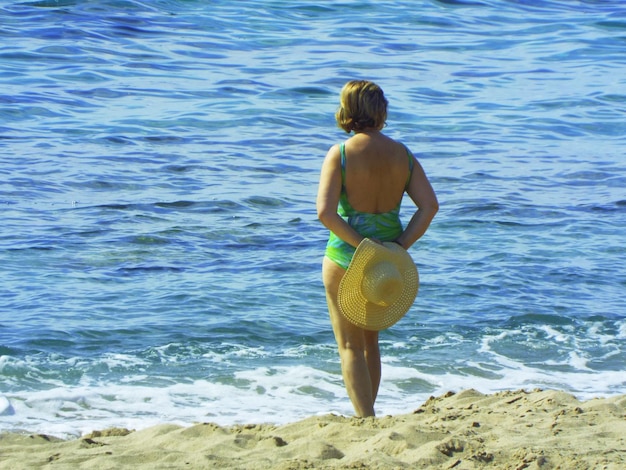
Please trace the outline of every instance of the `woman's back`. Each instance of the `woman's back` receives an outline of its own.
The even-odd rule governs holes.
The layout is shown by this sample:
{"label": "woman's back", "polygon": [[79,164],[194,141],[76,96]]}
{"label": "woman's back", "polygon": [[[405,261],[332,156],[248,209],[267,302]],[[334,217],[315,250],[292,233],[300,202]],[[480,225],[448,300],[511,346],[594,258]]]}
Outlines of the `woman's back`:
{"label": "woman's back", "polygon": [[347,141],[345,145],[345,189],[348,201],[354,210],[367,213],[385,213],[397,208],[402,199],[410,174],[410,156],[405,146],[376,131],[359,133]]}

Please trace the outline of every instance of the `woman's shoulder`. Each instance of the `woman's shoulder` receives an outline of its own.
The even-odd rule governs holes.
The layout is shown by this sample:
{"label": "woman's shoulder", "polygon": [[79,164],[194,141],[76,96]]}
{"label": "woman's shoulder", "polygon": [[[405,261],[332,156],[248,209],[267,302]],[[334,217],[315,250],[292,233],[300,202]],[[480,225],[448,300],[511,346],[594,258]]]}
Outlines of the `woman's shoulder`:
{"label": "woman's shoulder", "polygon": [[327,152],[324,161],[330,164],[338,164],[340,160],[341,150],[342,143],[336,143],[331,146]]}
{"label": "woman's shoulder", "polygon": [[399,139],[395,139],[387,135],[383,134],[381,134],[382,140],[381,138],[382,144],[387,146],[391,149],[393,149],[397,151],[399,150],[403,150],[407,148],[405,144]]}
{"label": "woman's shoulder", "polygon": [[406,154],[412,155],[410,149],[405,143],[400,140],[396,140],[388,137],[388,147],[394,154],[399,155],[408,155]]}

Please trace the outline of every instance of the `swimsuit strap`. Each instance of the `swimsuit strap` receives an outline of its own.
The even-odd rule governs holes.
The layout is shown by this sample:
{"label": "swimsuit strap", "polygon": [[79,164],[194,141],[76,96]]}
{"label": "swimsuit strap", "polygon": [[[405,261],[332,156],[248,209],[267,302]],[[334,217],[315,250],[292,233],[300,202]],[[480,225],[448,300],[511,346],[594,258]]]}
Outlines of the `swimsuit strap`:
{"label": "swimsuit strap", "polygon": [[342,142],[340,145],[340,161],[341,167],[342,181],[342,185],[345,185],[345,178],[346,162],[345,143]]}

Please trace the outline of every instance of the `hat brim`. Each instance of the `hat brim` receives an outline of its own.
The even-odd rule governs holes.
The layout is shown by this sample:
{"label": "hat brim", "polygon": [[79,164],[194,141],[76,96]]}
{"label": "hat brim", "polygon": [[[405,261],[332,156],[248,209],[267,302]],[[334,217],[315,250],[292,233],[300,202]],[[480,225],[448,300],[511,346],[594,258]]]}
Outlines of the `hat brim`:
{"label": "hat brim", "polygon": [[[407,312],[415,300],[419,287],[419,276],[416,266],[408,252],[396,243],[385,242],[381,245],[369,239],[364,239],[357,248],[349,266],[340,283],[338,294],[338,302],[340,310],[346,319],[355,325],[367,330],[378,331],[386,329],[398,322]],[[361,285],[366,267],[381,261],[392,262],[398,270],[403,280],[403,288],[396,301],[389,305],[383,306],[370,302],[363,295]]]}

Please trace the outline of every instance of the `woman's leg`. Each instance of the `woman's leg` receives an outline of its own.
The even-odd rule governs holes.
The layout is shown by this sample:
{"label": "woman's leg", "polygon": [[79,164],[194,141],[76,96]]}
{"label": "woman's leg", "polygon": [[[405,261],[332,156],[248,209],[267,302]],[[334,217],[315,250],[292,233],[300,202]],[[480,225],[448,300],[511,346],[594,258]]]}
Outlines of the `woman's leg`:
{"label": "woman's leg", "polygon": [[373,402],[375,403],[379,388],[381,377],[381,361],[379,347],[379,336],[377,331],[364,331],[365,337],[365,360],[366,360],[370,376]]}
{"label": "woman's leg", "polygon": [[[370,373],[370,364],[366,358],[366,354],[373,356],[371,348],[367,350],[365,330],[359,328],[348,321],[340,312],[337,297],[339,284],[346,271],[325,256],[323,263],[323,279],[326,290],[326,294],[329,312],[340,355],[344,382],[357,416],[362,417],[374,416],[373,382]],[[380,381],[380,372],[375,380]],[[378,356],[378,365],[381,360]]]}

